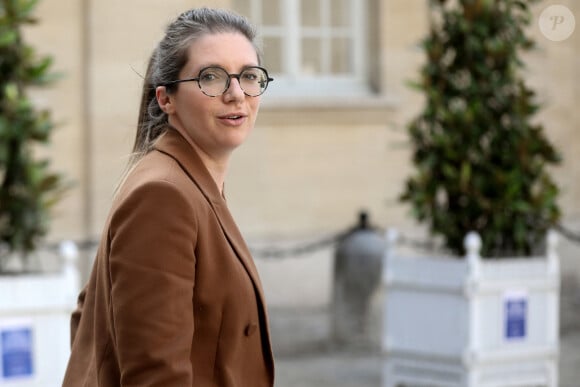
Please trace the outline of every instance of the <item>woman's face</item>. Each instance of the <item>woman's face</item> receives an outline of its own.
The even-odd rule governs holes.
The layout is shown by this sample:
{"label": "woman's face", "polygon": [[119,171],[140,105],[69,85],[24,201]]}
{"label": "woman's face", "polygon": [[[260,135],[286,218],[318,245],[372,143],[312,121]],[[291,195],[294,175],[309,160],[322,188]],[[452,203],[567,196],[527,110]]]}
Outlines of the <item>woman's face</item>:
{"label": "woman's face", "polygon": [[[237,79],[232,78],[228,89],[220,96],[212,97],[205,95],[195,81],[180,83],[174,93],[168,94],[163,86],[157,89],[158,100],[162,108],[168,114],[169,124],[184,131],[201,151],[213,158],[227,157],[232,151],[244,141],[254,126],[260,102],[260,97],[251,97],[244,94]],[[179,79],[196,78],[201,70],[209,66],[219,66],[231,74],[239,74],[245,67],[258,65],[258,58],[255,48],[245,36],[239,33],[220,33],[207,35],[192,42],[188,50],[188,61],[179,74]]]}

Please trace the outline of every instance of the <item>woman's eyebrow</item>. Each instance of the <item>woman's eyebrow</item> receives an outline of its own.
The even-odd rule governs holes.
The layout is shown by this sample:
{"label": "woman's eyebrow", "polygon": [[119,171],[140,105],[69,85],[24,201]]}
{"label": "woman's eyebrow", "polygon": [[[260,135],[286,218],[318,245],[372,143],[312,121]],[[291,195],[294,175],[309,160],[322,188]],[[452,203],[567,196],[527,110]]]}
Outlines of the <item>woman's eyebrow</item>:
{"label": "woman's eyebrow", "polygon": [[[202,70],[209,67],[218,67],[223,69],[229,72],[224,65],[222,65],[218,63],[209,63],[201,66],[200,65],[198,70],[194,71],[196,75]],[[259,66],[259,64],[255,63],[249,63],[240,67],[239,71],[237,71],[238,73],[247,68],[252,67]],[[234,73],[232,72],[230,72],[230,73]]]}

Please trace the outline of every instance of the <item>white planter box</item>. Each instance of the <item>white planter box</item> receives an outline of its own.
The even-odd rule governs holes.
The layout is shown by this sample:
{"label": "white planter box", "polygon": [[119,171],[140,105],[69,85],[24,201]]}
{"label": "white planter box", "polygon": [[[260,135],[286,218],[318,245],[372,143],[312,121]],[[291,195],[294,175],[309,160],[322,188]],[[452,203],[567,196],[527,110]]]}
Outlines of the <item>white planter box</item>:
{"label": "white planter box", "polygon": [[394,249],[396,234],[390,231],[383,278],[385,307],[383,338],[383,387],[406,386],[484,387],[531,386],[543,386],[558,387],[557,375],[560,277],[555,234],[550,234],[548,241],[548,252],[545,257],[495,260],[483,260],[479,257],[480,239],[476,233],[465,238],[469,253],[465,259],[450,258],[408,257],[399,256]]}
{"label": "white planter box", "polygon": [[0,387],[44,387],[61,385],[70,352],[70,314],[74,310],[79,289],[79,276],[73,260],[67,260],[63,272],[32,275],[0,276]]}

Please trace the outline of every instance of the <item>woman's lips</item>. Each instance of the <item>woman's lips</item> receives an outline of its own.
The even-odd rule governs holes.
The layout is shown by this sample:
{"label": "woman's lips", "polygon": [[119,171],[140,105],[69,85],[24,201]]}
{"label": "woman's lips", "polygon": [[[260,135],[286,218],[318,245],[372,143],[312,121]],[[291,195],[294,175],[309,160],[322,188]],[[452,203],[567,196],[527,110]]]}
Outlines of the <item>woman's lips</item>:
{"label": "woman's lips", "polygon": [[230,125],[234,125],[235,126],[240,125],[245,121],[246,115],[245,115],[241,113],[231,113],[233,114],[228,114],[220,116],[219,118],[221,121],[226,123]]}

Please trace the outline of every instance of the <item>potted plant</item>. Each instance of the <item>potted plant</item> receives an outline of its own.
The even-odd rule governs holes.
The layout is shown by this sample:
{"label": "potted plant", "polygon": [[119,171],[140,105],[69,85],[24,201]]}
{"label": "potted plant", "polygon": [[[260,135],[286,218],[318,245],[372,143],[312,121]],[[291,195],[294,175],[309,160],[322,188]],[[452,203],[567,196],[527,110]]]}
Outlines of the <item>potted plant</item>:
{"label": "potted plant", "polygon": [[35,158],[35,148],[48,143],[53,127],[48,110],[37,110],[26,92],[31,87],[43,87],[55,78],[49,69],[53,60],[49,57],[38,58],[35,49],[23,41],[22,27],[35,22],[33,14],[37,1],[1,0],[0,5],[0,359],[0,385],[10,385],[13,381],[25,378],[33,385],[59,385],[68,356],[69,334],[69,314],[74,306],[78,287],[77,275],[70,261],[61,272],[42,273],[31,258],[36,257],[40,263],[47,252],[39,251],[40,244],[48,229],[51,206],[57,201],[64,189],[63,177],[50,171],[48,160]]}
{"label": "potted plant", "polygon": [[546,244],[549,231],[559,221],[560,213],[557,203],[558,188],[550,177],[548,168],[560,162],[560,155],[545,135],[543,126],[533,120],[539,108],[534,91],[524,82],[522,53],[535,45],[525,32],[532,18],[530,7],[536,0],[438,0],[430,2],[430,30],[422,45],[427,58],[415,87],[425,95],[425,107],[408,126],[415,172],[407,181],[402,200],[410,204],[415,218],[428,226],[430,233],[440,241],[446,256],[467,258],[452,259],[437,257],[400,257],[393,248],[395,236],[391,235],[385,274],[386,294],[385,335],[383,345],[385,353],[385,385],[431,383],[448,386],[542,385],[557,386],[558,309],[559,271],[553,235]]}

